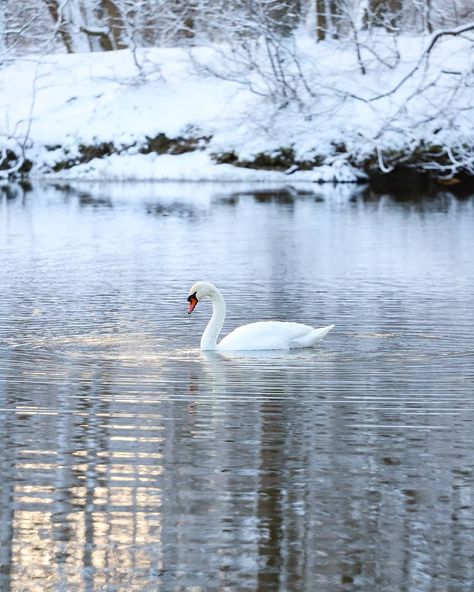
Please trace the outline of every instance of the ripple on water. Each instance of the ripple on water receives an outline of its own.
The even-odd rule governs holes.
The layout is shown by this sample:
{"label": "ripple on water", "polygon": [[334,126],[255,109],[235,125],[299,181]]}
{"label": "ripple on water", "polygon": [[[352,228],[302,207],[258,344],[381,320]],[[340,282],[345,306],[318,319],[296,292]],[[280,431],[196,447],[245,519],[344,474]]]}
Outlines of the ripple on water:
{"label": "ripple on water", "polygon": [[[290,192],[286,198],[228,188],[186,190],[184,210],[180,187],[140,187],[100,188],[92,185],[79,191],[72,188],[37,188],[22,201],[3,203],[0,270],[4,279],[0,296],[0,392],[2,485],[0,489],[0,588],[53,592],[123,589],[147,591],[184,589],[209,590],[315,590],[337,592],[421,590],[432,584],[440,590],[471,590],[474,535],[472,504],[473,396],[472,307],[473,269],[464,254],[474,249],[472,201],[419,210],[406,203],[385,201],[383,205],[328,195],[325,200]],[[277,318],[337,326],[316,349],[287,352],[202,353],[197,346],[211,309],[204,304],[192,319],[186,313],[187,289],[200,277],[217,280],[228,301],[228,331],[242,322]]]}

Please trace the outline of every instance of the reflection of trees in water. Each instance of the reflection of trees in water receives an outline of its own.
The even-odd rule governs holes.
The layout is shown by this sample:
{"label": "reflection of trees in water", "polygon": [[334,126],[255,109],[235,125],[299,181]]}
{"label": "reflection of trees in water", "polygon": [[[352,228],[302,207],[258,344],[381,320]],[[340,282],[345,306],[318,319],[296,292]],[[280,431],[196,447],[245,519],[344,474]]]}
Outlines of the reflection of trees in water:
{"label": "reflection of trees in water", "polygon": [[203,214],[207,212],[200,210],[200,208],[191,204],[182,203],[178,202],[164,203],[148,203],[145,205],[146,213],[149,214],[162,217],[167,216],[175,216],[180,218],[199,219],[199,213]]}
{"label": "reflection of trees in water", "polygon": [[17,200],[24,201],[25,197],[28,192],[32,191],[32,186],[29,181],[18,183],[0,183],[0,199],[3,195],[7,202],[10,201]]}
{"label": "reflection of trees in water", "polygon": [[[409,359],[415,345],[401,337],[383,343],[349,337],[343,326],[322,351],[259,358],[215,355],[207,364],[197,352],[172,353],[146,360],[137,337],[128,356],[89,344],[78,350],[47,339],[58,331],[94,331],[99,327],[123,337],[124,329],[146,318],[168,340],[177,327],[159,324],[174,308],[183,273],[176,264],[178,278],[165,295],[156,290],[143,305],[143,293],[124,294],[118,289],[130,280],[123,277],[106,290],[100,277],[100,303],[96,285],[77,296],[78,312],[68,305],[53,314],[35,317],[14,313],[33,310],[35,290],[27,291],[29,276],[12,289],[2,307],[7,330],[24,340],[33,333],[39,340],[21,348],[3,348],[0,384],[5,421],[2,436],[2,563],[14,566],[16,586],[28,587],[33,566],[46,564],[39,580],[58,582],[70,591],[127,585],[166,592],[178,586],[269,590],[358,589],[419,589],[419,578],[437,579],[443,589],[470,581],[473,543],[471,442],[469,402],[452,401],[453,415],[432,416],[422,398],[470,385],[465,354],[454,359],[444,350],[428,364]],[[331,310],[353,330],[382,329],[411,325],[410,316],[426,305],[426,297],[412,277],[422,269],[438,269],[433,257],[413,259],[413,276],[398,273],[396,257],[393,276],[386,274],[386,252],[381,249],[379,260],[371,255],[387,229],[395,245],[412,221],[406,254],[422,245],[418,211],[411,216],[411,202],[388,203],[390,216],[371,216],[386,197],[377,198],[376,206],[363,200],[340,207],[328,198],[322,204],[309,197],[257,200],[247,194],[213,202],[206,215],[223,225],[222,235],[207,243],[206,234],[216,226],[194,225],[196,238],[208,251],[225,249],[224,241],[233,241],[215,270],[241,283],[230,296],[234,318],[252,313],[263,319],[274,314],[308,318],[337,299]],[[333,252],[341,241],[352,249],[355,235],[365,223],[369,243],[360,242],[368,256],[365,266],[352,273],[361,253]],[[426,430],[354,428],[362,423],[402,425],[419,421]],[[54,287],[56,304],[72,293],[71,285]],[[175,242],[163,240],[163,258],[178,250]],[[329,260],[331,283],[324,284],[324,259]],[[449,431],[430,431],[430,425],[442,421]],[[11,580],[7,567],[2,572],[6,591]],[[139,279],[152,285],[144,265]],[[415,347],[430,356],[425,342]],[[427,238],[447,237],[436,230]],[[168,275],[176,260],[162,268]],[[183,241],[188,239],[188,225],[184,224]],[[239,243],[239,231],[249,233]],[[264,277],[254,277],[260,265]],[[408,297],[420,298],[416,307]],[[281,289],[289,281],[292,290]]]}
{"label": "reflection of trees in water", "polygon": [[[1,475],[0,498],[0,589],[6,592],[11,592],[11,572],[13,564],[13,554],[12,549],[14,536],[13,525],[14,511],[13,507],[14,501],[14,486],[16,479],[16,465],[18,457],[16,442],[16,434],[7,411],[11,397],[9,385],[0,383],[0,404],[3,410],[0,414],[2,426],[0,433],[0,465]],[[2,358],[6,355],[2,349]]]}
{"label": "reflection of trees in water", "polygon": [[52,187],[57,193],[58,196],[68,201],[72,199],[76,200],[79,206],[83,207],[102,208],[113,208],[114,206],[113,202],[109,195],[104,191],[104,195],[97,195],[79,186],[75,186],[68,183],[55,183]]}
{"label": "reflection of trees in water", "polygon": [[[317,196],[317,191],[310,191],[305,189],[301,189],[289,185],[286,187],[267,189],[255,189],[243,191],[231,192],[230,194],[236,202],[242,198],[253,198],[258,203],[272,203],[289,206],[294,204],[297,199],[302,198],[310,198]],[[227,202],[230,198],[225,198]]]}
{"label": "reflection of trees in water", "polygon": [[[430,179],[428,175],[423,176],[415,172],[412,180],[407,172],[400,177],[382,176],[371,180],[370,184],[353,184],[333,185],[329,183],[321,185],[315,184],[314,189],[300,188],[297,184],[284,187],[269,189],[256,188],[237,191],[233,190],[232,184],[218,183],[215,190],[205,189],[204,194],[209,193],[214,208],[221,206],[236,206],[246,199],[251,199],[258,204],[266,204],[284,207],[286,212],[292,212],[299,201],[311,201],[317,203],[332,199],[331,190],[342,193],[348,197],[352,191],[351,201],[366,203],[378,203],[382,201],[398,208],[413,208],[418,211],[446,212],[456,201],[471,200],[474,196],[472,187],[465,183],[443,186]],[[100,183],[92,190],[79,183],[69,183],[57,182],[47,186],[32,185],[28,180],[20,183],[7,183],[0,186],[0,193],[7,201],[20,200],[24,201],[28,193],[34,190],[48,194],[55,195],[67,201],[74,199],[81,207],[102,208],[113,208],[116,203],[109,188],[117,183]],[[120,183],[121,186],[130,189],[122,191],[122,201],[127,200],[127,195],[133,196],[129,203],[134,204],[137,192],[147,213],[158,216],[174,216],[193,219],[209,213],[208,203],[199,199],[180,198],[179,193],[173,200],[166,196],[161,197],[154,186],[144,183]],[[195,192],[199,194],[198,184]]]}
{"label": "reflection of trees in water", "polygon": [[[141,486],[141,477],[154,473],[155,444],[135,437],[131,424],[136,423],[125,404],[116,403],[121,394],[127,396],[127,385],[116,384],[116,364],[111,356],[79,358],[69,352],[64,355],[14,347],[5,357],[0,391],[6,418],[2,435],[2,496],[1,547],[3,589],[8,590],[11,585],[28,588],[33,572],[37,581],[62,589],[92,591],[111,579],[117,582],[143,567],[129,548],[139,546],[140,537],[154,528],[152,515],[156,513],[156,488],[147,497]],[[150,515],[150,530],[141,520],[141,511],[147,504]]]}
{"label": "reflection of trees in water", "polygon": [[[364,370],[357,361],[342,366],[322,361],[320,386],[313,374],[297,364],[293,368],[290,359],[251,363],[250,356],[223,361],[216,370],[226,410],[235,436],[221,445],[232,447],[228,454],[236,472],[244,457],[239,450],[251,425],[258,435],[258,455],[250,466],[257,476],[255,512],[258,560],[257,581],[259,590],[309,590],[318,585],[341,591],[348,585],[360,585],[362,590],[372,587],[406,586],[407,590],[417,586],[417,574],[435,574],[442,563],[446,582],[457,580],[456,563],[466,578],[470,563],[468,545],[463,545],[472,517],[459,529],[460,501],[472,485],[473,472],[463,473],[446,461],[440,474],[439,455],[457,456],[456,450],[445,446],[445,437],[438,432],[407,431],[402,428],[387,432],[348,429],[346,425],[368,422],[404,424],[408,420],[401,407],[399,417],[392,412],[368,410],[377,402],[362,403],[365,396],[388,392],[401,395],[399,381],[383,368],[372,373],[369,387],[362,381]],[[451,541],[454,551],[441,561],[439,556],[447,539]],[[431,452],[420,465],[420,451],[425,450],[429,439]],[[229,412],[232,405],[239,408],[240,419]],[[239,396],[253,399],[251,407],[245,402],[239,403]],[[342,397],[339,405],[324,401]],[[341,384],[341,390],[326,389],[333,384]],[[412,379],[418,378],[419,369],[414,367]],[[440,493],[446,506],[439,507]],[[458,462],[465,467],[466,457]],[[426,419],[428,429],[433,420]],[[362,399],[357,405],[352,399]],[[238,514],[239,507],[230,510]]]}
{"label": "reflection of trees in water", "polygon": [[[104,352],[96,356],[56,358],[58,354],[48,354],[35,365],[34,354],[14,349],[2,384],[3,408],[14,410],[22,400],[23,415],[8,412],[2,435],[3,478],[2,495],[2,561],[15,566],[15,585],[27,586],[33,565],[44,565],[43,580],[68,588],[88,591],[122,582],[164,591],[178,585],[262,590],[311,590],[316,586],[342,592],[345,587],[415,589],[418,575],[441,573],[444,582],[459,582],[469,578],[474,527],[470,495],[474,481],[467,449],[459,449],[459,437],[450,445],[440,432],[408,431],[399,427],[387,432],[346,427],[366,422],[402,424],[408,422],[401,406],[400,412],[370,409],[383,404],[369,398],[382,393],[404,396],[421,368],[393,364],[370,369],[370,381],[360,360],[320,357],[317,353],[269,354],[254,359],[248,354],[166,354],[146,363],[138,352],[122,358]],[[458,415],[446,416],[456,430]],[[31,390],[15,379],[20,374]],[[11,575],[4,574],[5,591]]]}
{"label": "reflection of trees in water", "polygon": [[437,192],[430,195],[421,196],[417,193],[379,194],[374,192],[367,188],[360,198],[354,198],[355,203],[361,199],[363,203],[373,205],[381,205],[388,208],[425,213],[446,213],[454,206],[458,203],[463,203],[459,199],[451,194],[444,192]]}
{"label": "reflection of trees in water", "polygon": [[[28,587],[33,572],[43,582],[54,580],[59,587],[73,588],[84,577],[81,589],[94,590],[93,582],[87,582],[92,573],[77,566],[87,567],[89,557],[98,540],[94,524],[97,509],[95,505],[100,477],[97,471],[101,451],[107,448],[107,426],[102,418],[108,416],[109,406],[102,387],[96,388],[99,369],[89,368],[68,369],[60,362],[56,363],[54,356],[37,359],[20,349],[13,349],[10,356],[5,387],[6,397],[1,407],[6,407],[8,419],[4,424],[3,456],[8,458],[9,472],[3,476],[10,494],[2,505],[2,523],[11,535],[8,541],[2,536],[2,553],[11,559],[3,564],[4,590],[10,589],[13,580],[15,586]],[[30,385],[26,400],[25,383]],[[23,409],[22,413],[15,413],[16,409]]]}
{"label": "reflection of trees in water", "polygon": [[371,180],[369,184],[365,186],[360,196],[364,202],[376,203],[382,201],[398,208],[412,208],[416,211],[427,212],[447,212],[457,201],[470,200],[474,199],[474,185],[472,181],[461,182],[457,179],[435,180],[427,173],[422,174],[416,171],[404,170],[394,170],[390,174],[378,176]]}

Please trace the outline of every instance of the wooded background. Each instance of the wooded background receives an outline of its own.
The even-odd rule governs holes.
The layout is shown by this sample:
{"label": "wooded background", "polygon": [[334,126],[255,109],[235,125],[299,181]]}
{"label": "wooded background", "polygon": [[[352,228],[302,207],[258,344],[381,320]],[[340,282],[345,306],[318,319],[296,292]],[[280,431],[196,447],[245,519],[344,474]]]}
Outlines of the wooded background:
{"label": "wooded background", "polygon": [[64,52],[107,51],[127,48],[196,45],[272,34],[287,37],[303,27],[316,39],[357,39],[358,32],[383,30],[395,36],[401,33],[419,34],[457,26],[474,20],[474,3],[469,0],[49,0],[0,0],[0,56],[30,52]]}

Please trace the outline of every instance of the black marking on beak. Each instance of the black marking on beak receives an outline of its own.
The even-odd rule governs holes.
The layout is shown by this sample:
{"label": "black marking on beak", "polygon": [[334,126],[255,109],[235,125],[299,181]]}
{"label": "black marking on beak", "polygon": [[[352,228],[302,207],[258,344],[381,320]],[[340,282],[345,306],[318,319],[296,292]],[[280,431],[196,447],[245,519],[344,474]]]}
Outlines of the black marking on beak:
{"label": "black marking on beak", "polygon": [[188,296],[187,300],[189,304],[188,309],[188,314],[191,314],[198,302],[198,300],[196,296],[196,292]]}

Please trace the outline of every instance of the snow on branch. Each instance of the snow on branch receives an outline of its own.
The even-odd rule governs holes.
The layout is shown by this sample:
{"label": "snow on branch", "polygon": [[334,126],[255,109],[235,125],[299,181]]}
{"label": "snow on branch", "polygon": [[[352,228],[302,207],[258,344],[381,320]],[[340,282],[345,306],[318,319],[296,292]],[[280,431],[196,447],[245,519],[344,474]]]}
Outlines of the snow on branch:
{"label": "snow on branch", "polygon": [[369,99],[371,101],[376,101],[391,95],[398,91],[420,68],[425,61],[426,61],[434,47],[441,38],[447,36],[457,36],[470,31],[474,30],[474,22],[452,29],[439,31],[431,35],[430,42],[420,56],[418,61],[412,69],[390,90]]}

